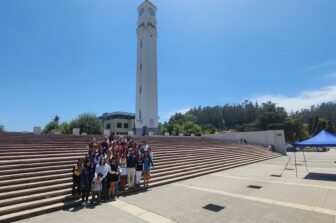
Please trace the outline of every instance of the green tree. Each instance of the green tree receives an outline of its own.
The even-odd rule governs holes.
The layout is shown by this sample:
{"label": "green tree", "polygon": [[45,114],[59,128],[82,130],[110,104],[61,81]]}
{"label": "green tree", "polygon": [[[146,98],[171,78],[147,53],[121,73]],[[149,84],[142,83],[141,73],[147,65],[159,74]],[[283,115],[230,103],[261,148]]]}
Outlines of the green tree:
{"label": "green tree", "polygon": [[178,123],[176,123],[172,125],[172,128],[171,135],[176,136],[178,136],[180,133],[184,133],[184,130],[182,124]]}
{"label": "green tree", "polygon": [[58,128],[61,134],[71,134],[72,132],[72,130],[69,123],[67,122],[63,122],[60,126],[59,124],[59,128]]}
{"label": "green tree", "polygon": [[163,134],[169,132],[168,129],[168,123],[166,122],[158,126],[160,127],[161,131]]}
{"label": "green tree", "polygon": [[103,124],[99,118],[93,113],[83,113],[73,120],[71,121],[69,125],[71,130],[74,128],[80,128],[80,132],[82,133],[86,133],[90,135],[101,134],[103,133]]}
{"label": "green tree", "polygon": [[56,121],[53,120],[47,124],[46,125],[43,130],[42,132],[48,134],[46,133],[50,133],[54,130],[58,130],[59,125],[58,124]]}
{"label": "green tree", "polygon": [[187,136],[191,136],[191,134],[196,134],[194,135],[200,136],[202,133],[202,128],[198,125],[190,121],[186,121],[188,122],[184,122],[181,127],[182,127],[182,133]]}
{"label": "green tree", "polygon": [[209,124],[208,124],[206,125],[205,125],[201,127],[202,129],[202,133],[205,134],[214,134],[216,133],[216,129],[213,125]]}
{"label": "green tree", "polygon": [[284,127],[284,123],[287,116],[287,114],[284,109],[285,108],[277,107],[274,103],[270,102],[268,102],[262,104],[261,114],[260,114],[255,123],[256,127],[260,130],[272,130],[283,129]]}
{"label": "green tree", "polygon": [[305,131],[305,127],[302,122],[301,122],[297,119],[291,117],[287,117],[289,118],[286,118],[284,124],[284,128],[286,139],[286,140],[293,141],[298,141],[307,137],[308,133],[308,131]]}
{"label": "green tree", "polygon": [[327,125],[326,130],[332,133],[335,133],[335,129],[332,122],[329,120],[327,123]]}

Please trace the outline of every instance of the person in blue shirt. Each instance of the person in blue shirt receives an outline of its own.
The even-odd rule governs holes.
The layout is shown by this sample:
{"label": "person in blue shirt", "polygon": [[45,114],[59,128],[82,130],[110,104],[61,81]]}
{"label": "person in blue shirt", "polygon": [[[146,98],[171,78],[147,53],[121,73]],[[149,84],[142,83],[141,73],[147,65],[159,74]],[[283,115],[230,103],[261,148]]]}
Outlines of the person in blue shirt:
{"label": "person in blue shirt", "polygon": [[148,187],[149,186],[149,182],[150,176],[151,167],[154,168],[154,165],[150,156],[149,155],[148,151],[144,153],[143,162],[143,172],[144,184],[145,188],[146,186]]}

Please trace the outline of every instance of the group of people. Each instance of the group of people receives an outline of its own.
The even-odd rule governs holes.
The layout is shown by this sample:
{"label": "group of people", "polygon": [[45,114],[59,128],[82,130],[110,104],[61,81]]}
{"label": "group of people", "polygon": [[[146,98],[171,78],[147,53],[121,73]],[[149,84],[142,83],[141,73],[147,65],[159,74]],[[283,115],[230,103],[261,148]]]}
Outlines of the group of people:
{"label": "group of people", "polygon": [[98,142],[96,138],[92,139],[88,146],[88,154],[83,158],[79,159],[73,168],[73,182],[72,195],[75,196],[78,194],[82,196],[82,205],[87,207],[90,194],[92,195],[91,205],[109,200],[113,200],[117,192],[123,192],[127,190],[132,190],[139,189],[142,178],[144,187],[149,187],[150,173],[152,168],[154,168],[153,161],[153,153],[145,140],[142,144],[137,145],[131,137],[124,138],[122,137],[105,137],[103,142]]}

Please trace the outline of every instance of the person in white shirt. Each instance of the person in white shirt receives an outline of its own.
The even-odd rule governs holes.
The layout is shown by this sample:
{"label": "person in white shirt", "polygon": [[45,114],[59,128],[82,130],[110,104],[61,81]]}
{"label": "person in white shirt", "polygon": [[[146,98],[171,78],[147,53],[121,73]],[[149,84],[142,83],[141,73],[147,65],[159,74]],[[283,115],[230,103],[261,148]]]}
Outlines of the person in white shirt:
{"label": "person in white shirt", "polygon": [[99,165],[96,166],[95,171],[95,178],[97,178],[99,173],[102,175],[102,180],[101,178],[102,186],[102,200],[106,200],[107,198],[107,175],[109,170],[109,166],[106,162],[105,158],[102,158],[100,161]]}
{"label": "person in white shirt", "polygon": [[146,144],[146,141],[143,141],[143,142],[142,146],[141,151],[143,155],[146,151],[147,153],[149,148],[148,144]]}

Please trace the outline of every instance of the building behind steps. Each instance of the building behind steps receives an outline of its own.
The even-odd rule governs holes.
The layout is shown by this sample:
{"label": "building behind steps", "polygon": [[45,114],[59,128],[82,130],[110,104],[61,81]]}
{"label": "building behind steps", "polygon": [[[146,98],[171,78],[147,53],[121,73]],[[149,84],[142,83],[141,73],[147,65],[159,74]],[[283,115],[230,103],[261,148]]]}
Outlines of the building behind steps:
{"label": "building behind steps", "polygon": [[104,114],[98,118],[102,121],[102,122],[104,126],[104,129],[109,130],[111,134],[116,135],[127,135],[129,131],[134,131],[135,127],[135,115],[134,113],[122,112],[115,112],[111,113],[102,113]]}

